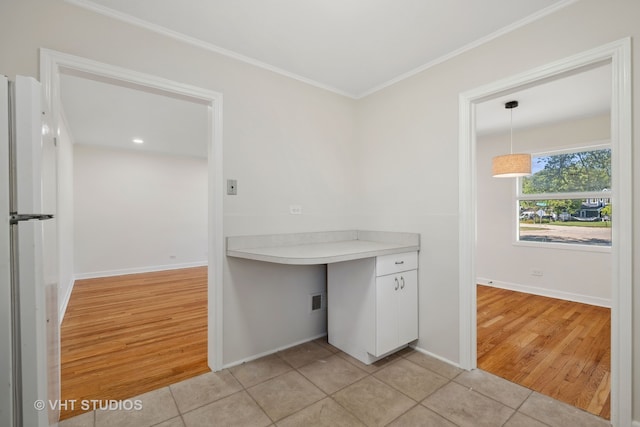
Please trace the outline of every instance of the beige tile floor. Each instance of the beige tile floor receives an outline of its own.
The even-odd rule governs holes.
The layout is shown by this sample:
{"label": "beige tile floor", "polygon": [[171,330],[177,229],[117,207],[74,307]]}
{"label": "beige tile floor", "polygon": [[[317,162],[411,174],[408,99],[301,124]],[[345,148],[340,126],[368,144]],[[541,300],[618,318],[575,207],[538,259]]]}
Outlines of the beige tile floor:
{"label": "beige tile floor", "polygon": [[254,361],[215,373],[209,373],[130,399],[142,401],[142,409],[137,411],[93,411],[62,422],[59,427],[116,427],[269,426],[443,426],[568,427],[572,426],[591,427],[609,426],[607,421],[480,370],[467,372],[413,350],[406,349],[373,365],[365,365],[319,339]]}

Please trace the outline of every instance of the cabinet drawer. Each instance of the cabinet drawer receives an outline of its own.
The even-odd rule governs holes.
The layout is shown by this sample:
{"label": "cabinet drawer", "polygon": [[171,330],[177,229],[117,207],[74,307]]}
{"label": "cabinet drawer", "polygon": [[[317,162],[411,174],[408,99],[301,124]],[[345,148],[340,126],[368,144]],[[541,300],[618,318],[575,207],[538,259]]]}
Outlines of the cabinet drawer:
{"label": "cabinet drawer", "polygon": [[381,276],[409,270],[417,269],[418,265],[418,261],[417,252],[412,252],[379,256],[376,259],[376,276]]}

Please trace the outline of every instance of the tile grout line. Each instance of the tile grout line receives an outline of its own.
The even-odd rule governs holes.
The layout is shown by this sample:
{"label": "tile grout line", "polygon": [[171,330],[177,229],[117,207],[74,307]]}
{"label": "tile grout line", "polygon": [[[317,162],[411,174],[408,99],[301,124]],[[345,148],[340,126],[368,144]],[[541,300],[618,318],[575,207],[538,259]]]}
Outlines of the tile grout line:
{"label": "tile grout line", "polygon": [[[327,393],[299,370],[302,368],[308,366],[316,362],[321,359],[315,359],[312,361],[295,368],[291,364],[281,357],[280,352],[276,353],[281,360],[289,365],[296,372],[308,381],[325,395],[323,398],[303,407],[296,411],[277,421],[279,421],[288,418],[327,398],[334,402],[350,414],[356,419],[366,425],[365,421],[361,419],[349,409],[345,407],[336,400],[335,400],[333,396],[340,391],[352,385],[365,379],[373,374],[365,371],[348,360],[339,356],[340,351],[336,352],[333,352],[322,345],[316,343],[319,347],[323,348],[331,353],[327,358],[335,356],[338,357],[366,374],[365,376],[359,380],[349,385],[343,387],[330,394]],[[314,340],[308,342],[314,342]],[[284,373],[279,375],[283,375]]]}
{"label": "tile grout line", "polygon": [[[340,358],[366,374],[365,376],[352,384],[341,388],[330,394],[319,388],[311,379],[306,377],[301,371],[301,369],[312,364],[317,362],[322,359],[315,359],[296,368],[295,368],[288,362],[278,354],[279,359],[291,367],[293,371],[300,375],[316,388],[322,392],[324,397],[305,406],[281,419],[284,419],[302,411],[312,405],[326,398],[329,398],[353,415],[359,420],[365,422],[362,420],[334,399],[335,394],[342,390],[367,378],[372,377],[376,380],[409,399],[414,404],[409,408],[390,421],[391,422],[405,414],[417,406],[421,405],[421,401],[414,399],[392,385],[377,377],[376,374],[385,369],[397,363],[403,359],[408,362],[447,380],[447,382],[426,396],[425,399],[445,386],[453,382],[461,386],[467,387],[455,381],[455,380],[461,373],[452,378],[448,378],[443,376],[438,373],[409,360],[407,358],[413,352],[409,352],[399,356],[389,361],[387,365],[372,372],[365,371],[355,364],[344,358]],[[230,375],[241,385],[243,391],[246,391],[255,403],[266,413],[245,387],[233,373],[229,370]],[[508,408],[508,406],[479,392],[478,393]],[[335,355],[341,357],[336,353],[331,353],[327,358]],[[268,418],[273,422],[277,422],[267,414]],[[273,378],[276,378],[291,371],[288,371]],[[515,409],[511,416],[517,411]],[[444,415],[435,412],[440,416]]]}
{"label": "tile grout line", "polygon": [[178,405],[178,403],[176,399],[172,389],[171,390],[171,385],[167,386],[167,387],[176,407],[178,413],[178,417],[168,418],[170,419],[164,421],[168,421],[179,417],[182,422],[183,426],[186,426],[186,423],[183,417],[183,415]]}
{"label": "tile grout line", "polygon": [[[416,407],[421,406],[431,411],[446,420],[457,426],[459,425],[445,416],[424,405],[422,402],[435,393],[453,381],[454,378],[461,374],[461,373],[458,374],[453,378],[449,378],[433,370],[418,364],[408,359],[409,356],[418,352],[412,350],[389,361],[389,364],[368,374],[370,376],[381,382],[416,403],[416,404],[400,414],[388,423],[387,426]],[[448,381],[426,396],[422,400],[418,401],[409,396],[394,386],[375,376],[376,373],[400,361],[402,359],[403,359],[410,363],[428,371],[433,374],[447,380]],[[355,383],[365,380],[365,377]],[[357,365],[352,363],[353,367]],[[343,359],[349,362],[349,360]],[[342,389],[349,387],[347,386]]]}
{"label": "tile grout line", "polygon": [[416,401],[412,399],[416,404],[412,406],[404,412],[403,412],[397,416],[387,423],[384,425],[389,425],[391,424],[398,419],[406,414],[410,411],[419,406],[420,406],[420,402],[416,402]]}
{"label": "tile grout line", "polygon": [[377,369],[372,372],[368,372],[360,368],[356,364],[345,358],[341,357],[337,354],[336,355],[340,358],[355,367],[361,370],[367,374],[359,380],[336,391],[330,396],[332,400],[342,407],[365,425],[367,421],[363,420],[347,408],[345,407],[332,397],[336,394],[336,393],[364,380],[369,377],[372,377],[408,398],[412,401],[416,403],[406,410],[390,421],[386,425],[390,424],[398,418],[402,416],[412,409],[419,405],[420,403],[405,394],[391,385],[376,377],[374,374],[398,362],[399,360],[404,359],[406,360],[406,355],[400,355],[393,359],[389,360],[389,364],[382,368]]}
{"label": "tile grout line", "polygon": [[[455,377],[453,378],[447,378],[448,382],[439,387],[423,399],[419,404],[429,410],[438,415],[444,419],[455,425],[459,427],[459,424],[450,419],[446,416],[437,411],[436,410],[425,405],[424,402],[428,398],[444,388],[446,386],[453,382]],[[457,375],[456,376],[456,377],[461,374],[461,373]]]}
{"label": "tile grout line", "polygon": [[[229,368],[230,375],[242,386],[242,390],[237,393],[244,391],[249,397],[265,415],[271,422],[270,426],[276,423],[275,422],[262,406],[256,400],[253,396],[244,385],[231,371]],[[253,385],[250,387],[253,387],[263,383],[271,379],[271,378]],[[279,377],[283,373],[273,378]],[[289,370],[284,373],[290,372]]]}
{"label": "tile grout line", "polygon": [[[365,373],[366,375],[353,383],[343,387],[337,390],[330,395],[329,396],[333,401],[355,417],[357,419],[366,425],[366,422],[336,400],[334,399],[334,395],[343,390],[366,379],[368,377],[372,377],[378,381],[389,387],[411,400],[415,404],[397,416],[386,424],[387,425],[393,422],[421,404],[422,403],[414,399],[392,385],[387,383],[383,380],[375,376],[376,373],[398,362],[403,359],[410,363],[415,364],[415,363],[407,359],[408,354],[409,356],[413,352],[409,352],[390,360],[388,365],[371,372],[365,371],[349,360],[341,357],[336,352],[335,355]],[[429,371],[435,374],[440,375],[430,370]],[[421,368],[429,370],[427,368],[421,367]]]}
{"label": "tile grout line", "polygon": [[[481,391],[476,389],[472,389],[483,396],[511,409],[514,409],[514,412],[509,418],[509,419],[517,413],[533,419],[547,426],[550,425],[533,415],[527,414],[520,411],[521,408],[529,398],[531,398],[535,392],[536,393],[557,402],[570,406],[580,412],[589,415],[602,419],[606,421],[610,421],[598,416],[583,409],[546,395],[523,385],[513,382],[487,371],[477,368],[480,371],[494,376],[511,384],[516,385],[525,389],[529,392],[525,399],[516,408],[512,408],[492,397],[485,394]],[[464,373],[461,373],[451,380],[457,384],[466,387],[468,387],[454,380],[456,378]]]}
{"label": "tile grout line", "polygon": [[[454,380],[466,372],[472,372],[470,371],[463,371],[449,381],[452,382],[478,394],[499,404],[513,411],[507,419],[502,425],[502,426],[506,425],[511,418],[517,413],[519,413],[519,409],[524,403],[532,394],[533,390],[515,383],[512,383],[524,388],[526,388],[529,392],[526,398],[519,404],[517,408],[513,408],[498,400],[492,397],[487,395],[481,391],[472,387],[463,384]],[[536,418],[529,417],[536,420],[540,422],[546,426],[551,427],[547,424]],[[483,370],[477,368],[479,371],[487,373],[495,376],[495,375]],[[509,382],[509,381],[499,377],[497,377],[503,380]],[[521,413],[519,414],[523,415],[528,416],[528,415]],[[438,414],[445,418],[443,414]]]}
{"label": "tile grout line", "polygon": [[[473,391],[485,397],[510,409],[514,409],[514,413],[519,411],[520,408],[524,403],[531,395],[533,392],[533,390],[523,386],[516,383],[513,383],[500,377],[499,378],[510,383],[510,384],[514,384],[524,388],[528,390],[529,392],[524,400],[515,408],[513,408],[500,401],[495,398],[488,395],[484,393],[478,389],[471,387],[454,380],[459,376],[463,374],[463,371],[455,377],[450,380],[456,384],[469,389],[471,391]],[[478,369],[481,371],[493,375],[491,373]],[[470,372],[469,370],[464,372]]]}

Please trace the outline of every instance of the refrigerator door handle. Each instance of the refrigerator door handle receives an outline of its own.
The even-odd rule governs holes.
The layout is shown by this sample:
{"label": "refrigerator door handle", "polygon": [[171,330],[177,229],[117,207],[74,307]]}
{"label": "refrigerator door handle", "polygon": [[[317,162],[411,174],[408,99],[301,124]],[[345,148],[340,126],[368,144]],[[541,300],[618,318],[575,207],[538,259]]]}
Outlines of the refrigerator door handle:
{"label": "refrigerator door handle", "polygon": [[44,220],[53,219],[55,215],[51,214],[10,214],[10,224],[12,225],[22,221],[36,220],[40,220],[40,221]]}

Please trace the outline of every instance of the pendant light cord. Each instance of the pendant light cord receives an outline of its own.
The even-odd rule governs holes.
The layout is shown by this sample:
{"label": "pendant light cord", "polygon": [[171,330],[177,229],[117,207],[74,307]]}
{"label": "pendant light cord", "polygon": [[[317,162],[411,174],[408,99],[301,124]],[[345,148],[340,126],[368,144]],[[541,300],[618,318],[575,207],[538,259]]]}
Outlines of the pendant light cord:
{"label": "pendant light cord", "polygon": [[510,154],[513,154],[513,109],[517,107],[518,107],[518,101],[514,100],[505,103],[505,108],[510,110]]}
{"label": "pendant light cord", "polygon": [[513,108],[511,108],[510,111],[510,154],[513,154]]}

